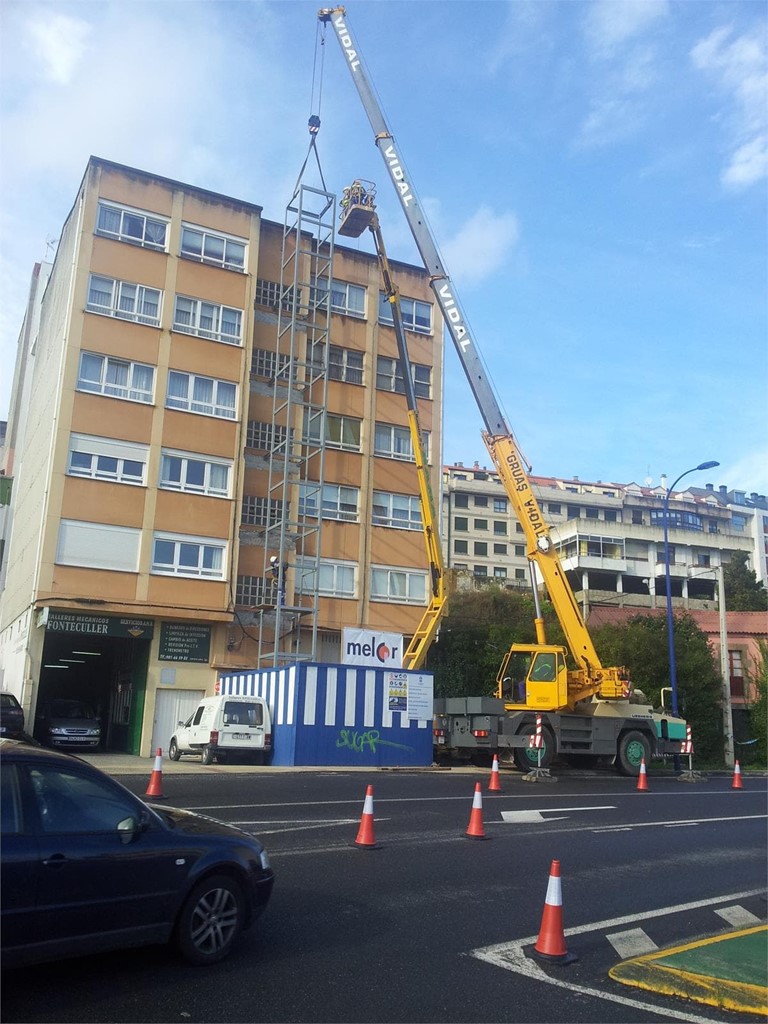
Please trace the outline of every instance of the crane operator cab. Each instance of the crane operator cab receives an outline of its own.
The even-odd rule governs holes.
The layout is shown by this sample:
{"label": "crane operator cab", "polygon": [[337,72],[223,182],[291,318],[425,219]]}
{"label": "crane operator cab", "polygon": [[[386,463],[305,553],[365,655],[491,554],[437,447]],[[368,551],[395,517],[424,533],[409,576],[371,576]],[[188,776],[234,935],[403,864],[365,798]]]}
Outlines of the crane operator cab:
{"label": "crane operator cab", "polygon": [[535,710],[552,710],[567,703],[567,669],[564,649],[553,646],[526,647],[522,645],[512,645],[503,662],[497,680],[498,686],[497,695],[505,701],[506,705]]}
{"label": "crane operator cab", "polygon": [[375,213],[375,203],[376,187],[374,183],[360,179],[355,179],[350,186],[344,188],[340,203],[341,209],[338,233],[343,236],[350,237],[358,237],[373,224]]}

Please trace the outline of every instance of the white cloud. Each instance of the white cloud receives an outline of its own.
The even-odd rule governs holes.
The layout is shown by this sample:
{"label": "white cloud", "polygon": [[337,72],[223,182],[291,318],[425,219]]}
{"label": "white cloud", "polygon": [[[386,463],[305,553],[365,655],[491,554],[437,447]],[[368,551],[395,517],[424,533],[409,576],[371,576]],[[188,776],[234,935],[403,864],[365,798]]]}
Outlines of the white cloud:
{"label": "white cloud", "polygon": [[519,228],[516,216],[511,213],[496,213],[489,207],[483,204],[441,247],[452,276],[468,283],[476,283],[495,273],[504,263],[508,255],[519,239]]}
{"label": "white cloud", "polygon": [[666,16],[669,8],[666,0],[604,0],[598,0],[588,6],[585,30],[587,39],[595,55],[600,56],[610,56],[621,46],[644,32],[661,18]]}
{"label": "white cloud", "polygon": [[725,98],[726,107],[719,119],[724,127],[731,152],[722,173],[722,180],[725,185],[735,188],[747,187],[768,177],[768,49],[764,24],[761,31],[756,30],[734,38],[732,26],[719,27],[692,48],[690,55],[694,67],[710,75]]}
{"label": "white cloud", "polygon": [[85,51],[87,39],[91,33],[91,26],[85,21],[59,13],[53,14],[45,10],[36,10],[27,25],[27,30],[35,60],[39,62],[36,66],[45,78],[58,84],[66,84],[70,82]]}

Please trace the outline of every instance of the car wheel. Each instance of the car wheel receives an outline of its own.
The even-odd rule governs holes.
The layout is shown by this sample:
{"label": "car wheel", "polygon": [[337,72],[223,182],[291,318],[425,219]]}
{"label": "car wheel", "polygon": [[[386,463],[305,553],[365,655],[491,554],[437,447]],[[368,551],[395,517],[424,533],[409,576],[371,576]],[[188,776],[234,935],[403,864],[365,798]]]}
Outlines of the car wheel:
{"label": "car wheel", "polygon": [[178,747],[175,737],[170,740],[168,751],[169,758],[173,761],[177,761],[180,759],[181,753]]}
{"label": "car wheel", "polygon": [[[521,748],[513,748],[513,755],[515,763],[520,771],[526,772],[538,767],[549,768],[553,761],[555,748],[554,738],[549,728],[543,727],[542,732],[543,747],[539,750],[528,746]],[[521,728],[520,735],[530,736],[535,733],[535,724],[532,723]]]}
{"label": "car wheel", "polygon": [[209,745],[205,745],[202,749],[202,765],[209,765],[213,763],[214,757],[214,751],[213,747]]}
{"label": "car wheel", "polygon": [[625,733],[620,737],[617,754],[617,765],[621,774],[628,776],[638,776],[640,772],[641,762],[644,758],[647,766],[650,759],[650,744],[648,738],[642,733],[634,729]]}
{"label": "car wheel", "polygon": [[192,889],[181,910],[176,929],[176,943],[181,954],[188,962],[197,965],[213,964],[224,958],[230,951],[245,924],[246,905],[241,887],[235,880],[224,875],[216,875],[202,880]]}

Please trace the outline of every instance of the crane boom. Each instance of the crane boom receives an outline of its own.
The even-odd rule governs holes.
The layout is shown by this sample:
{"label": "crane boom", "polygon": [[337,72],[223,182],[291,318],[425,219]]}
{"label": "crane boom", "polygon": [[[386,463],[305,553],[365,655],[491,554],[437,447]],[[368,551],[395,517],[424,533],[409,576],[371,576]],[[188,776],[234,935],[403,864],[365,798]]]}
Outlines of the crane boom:
{"label": "crane boom", "polygon": [[[384,162],[430,280],[430,284],[485,425],[484,440],[527,541],[527,558],[539,569],[578,669],[567,671],[564,649],[547,645],[541,616],[536,617],[537,645],[511,645],[497,677],[498,695],[512,701],[508,706],[534,707],[543,710],[570,707],[594,695],[609,699],[626,698],[630,689],[625,668],[603,668],[551,539],[548,528],[532,490],[523,458],[498,402],[450,278],[440,256],[403,159],[381,109],[346,19],[345,7],[320,9],[317,18],[333,27],[374,134],[375,142]],[[527,653],[526,687],[515,705],[506,671],[515,654]]]}

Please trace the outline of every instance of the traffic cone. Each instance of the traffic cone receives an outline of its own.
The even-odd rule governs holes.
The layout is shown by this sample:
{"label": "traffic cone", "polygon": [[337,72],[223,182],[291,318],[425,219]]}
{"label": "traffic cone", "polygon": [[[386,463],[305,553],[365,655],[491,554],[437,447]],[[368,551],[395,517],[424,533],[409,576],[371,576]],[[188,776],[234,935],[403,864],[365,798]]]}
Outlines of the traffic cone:
{"label": "traffic cone", "polygon": [[374,830],[373,793],[373,786],[368,784],[359,828],[355,841],[355,845],[361,848],[368,849],[373,849],[376,845]]}
{"label": "traffic cone", "polygon": [[648,791],[646,763],[644,758],[641,759],[640,772],[638,776],[637,787],[636,787],[638,791]]}
{"label": "traffic cone", "polygon": [[742,781],[740,765],[738,760],[735,760],[734,771],[732,783],[732,789],[743,789],[743,785]]}
{"label": "traffic cone", "polygon": [[488,792],[501,792],[502,788],[500,784],[500,778],[498,756],[494,754],[493,759],[491,773],[488,786]]}
{"label": "traffic cone", "polygon": [[476,782],[471,812],[468,827],[465,833],[466,837],[477,839],[485,839],[482,808],[482,799],[481,784]]}
{"label": "traffic cone", "polygon": [[544,907],[539,934],[533,952],[538,958],[551,962],[562,964],[571,963],[578,959],[576,955],[568,952],[565,941],[562,918],[562,897],[559,860],[552,860]]}
{"label": "traffic cone", "polygon": [[162,789],[162,748],[157,748],[156,755],[147,790],[145,796],[155,799],[165,799]]}

